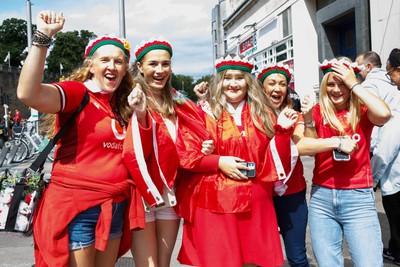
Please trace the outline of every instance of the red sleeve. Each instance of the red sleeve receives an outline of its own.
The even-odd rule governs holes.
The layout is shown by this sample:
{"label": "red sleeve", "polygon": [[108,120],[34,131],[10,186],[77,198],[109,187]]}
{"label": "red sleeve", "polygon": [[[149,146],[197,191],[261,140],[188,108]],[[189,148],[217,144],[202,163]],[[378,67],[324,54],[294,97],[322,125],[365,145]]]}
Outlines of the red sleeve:
{"label": "red sleeve", "polygon": [[210,154],[212,155],[204,156],[191,170],[191,171],[196,172],[217,172],[218,170],[218,164],[220,156],[221,155]]}
{"label": "red sleeve", "polygon": [[60,112],[70,112],[75,111],[80,104],[82,100],[87,89],[85,85],[83,83],[74,81],[63,81],[65,82],[54,83],[60,94],[61,103],[61,108]]}

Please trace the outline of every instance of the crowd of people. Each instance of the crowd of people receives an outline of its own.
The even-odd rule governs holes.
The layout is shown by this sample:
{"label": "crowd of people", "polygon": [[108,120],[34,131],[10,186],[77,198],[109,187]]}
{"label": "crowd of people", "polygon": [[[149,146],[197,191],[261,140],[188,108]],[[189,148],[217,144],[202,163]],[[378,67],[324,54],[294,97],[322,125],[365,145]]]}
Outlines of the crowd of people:
{"label": "crowd of people", "polygon": [[[280,236],[282,235],[286,256],[290,266],[309,266],[305,242],[307,225],[310,229],[313,251],[319,266],[343,266],[342,243],[343,236],[355,266],[383,266],[383,256],[400,265],[400,185],[398,172],[400,143],[396,139],[400,82],[400,51],[393,49],[384,71],[379,56],[373,52],[362,53],[353,64],[347,57],[323,61],[319,103],[314,105],[312,97],[305,96],[301,102],[289,85],[293,73],[287,66],[279,64],[268,66],[254,77],[252,63],[240,55],[227,55],[215,63],[216,74],[210,83],[204,82],[194,86],[198,101],[194,103],[171,86],[173,47],[167,40],[157,39],[142,42],[134,51],[135,64],[130,68],[131,46],[126,40],[112,36],[101,36],[90,41],[85,50],[85,61],[66,81],[50,84],[42,83],[45,60],[52,37],[62,30],[65,22],[63,14],[43,10],[38,17],[30,51],[22,69],[17,90],[17,97],[27,105],[43,113],[55,114],[55,126],[58,130],[78,107],[85,94],[89,94],[90,100],[58,144],[49,184],[35,212],[34,233],[35,266],[114,266],[119,257],[131,250],[136,267],[168,267],[170,263],[181,219],[183,223],[182,245],[177,260],[182,264],[196,266],[283,266],[284,260]],[[384,208],[389,220],[391,237],[387,248],[383,248],[380,226],[375,206],[374,189],[379,182],[382,190]],[[310,202],[306,201],[306,184],[301,156],[315,156]]]}

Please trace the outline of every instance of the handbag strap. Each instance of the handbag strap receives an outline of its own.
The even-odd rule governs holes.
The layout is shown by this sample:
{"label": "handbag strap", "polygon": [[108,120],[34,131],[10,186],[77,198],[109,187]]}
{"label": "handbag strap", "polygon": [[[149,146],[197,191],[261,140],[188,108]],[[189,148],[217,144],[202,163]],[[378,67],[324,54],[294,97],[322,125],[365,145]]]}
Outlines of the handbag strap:
{"label": "handbag strap", "polygon": [[83,99],[76,111],[75,111],[67,121],[61,128],[54,137],[49,142],[44,149],[30,166],[29,169],[33,171],[33,172],[37,172],[38,170],[42,170],[47,157],[51,150],[66,131],[77,116],[79,114],[89,101],[89,95],[87,91],[86,91]]}

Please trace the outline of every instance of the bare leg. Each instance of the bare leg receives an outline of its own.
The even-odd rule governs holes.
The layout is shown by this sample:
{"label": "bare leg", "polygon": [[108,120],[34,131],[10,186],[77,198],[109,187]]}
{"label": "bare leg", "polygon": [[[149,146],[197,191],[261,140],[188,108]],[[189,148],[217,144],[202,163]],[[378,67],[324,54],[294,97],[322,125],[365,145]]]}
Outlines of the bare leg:
{"label": "bare leg", "polygon": [[157,245],[156,228],[156,224],[153,220],[153,222],[147,222],[145,229],[140,230],[136,231],[132,231],[132,245],[131,250],[135,263],[135,267],[157,267]]}
{"label": "bare leg", "polygon": [[106,250],[104,252],[100,251],[97,250],[96,256],[95,259],[95,266],[110,267],[114,267],[116,263],[118,255],[119,247],[121,239],[122,238],[115,238],[110,240],[109,239]]}
{"label": "bare leg", "polygon": [[158,256],[158,267],[169,267],[173,250],[175,245],[180,223],[180,219],[174,220],[164,220],[158,219],[156,221]]}
{"label": "bare leg", "polygon": [[255,264],[250,263],[247,263],[242,265],[244,267],[257,267],[257,265]]}
{"label": "bare leg", "polygon": [[70,251],[69,254],[68,266],[71,267],[90,267],[95,266],[95,262],[96,250],[94,246],[94,245],[81,249]]}

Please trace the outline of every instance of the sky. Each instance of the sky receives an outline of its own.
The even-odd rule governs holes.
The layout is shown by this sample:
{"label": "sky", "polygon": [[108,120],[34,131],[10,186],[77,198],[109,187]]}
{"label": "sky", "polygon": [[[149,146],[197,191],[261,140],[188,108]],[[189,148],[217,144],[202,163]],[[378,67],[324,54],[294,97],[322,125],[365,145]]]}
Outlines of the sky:
{"label": "sky", "polygon": [[[152,38],[163,38],[169,41],[173,48],[172,68],[175,74],[187,75],[197,79],[213,73],[211,22],[212,8],[219,2],[217,0],[125,0],[125,19],[126,39],[130,42],[132,53],[137,45]],[[62,32],[76,30],[87,30],[93,32],[97,35],[112,34],[119,35],[119,8],[120,0],[31,0],[32,23],[36,25],[36,18],[41,10],[52,10],[63,13],[66,20]],[[27,0],[0,0],[0,26],[4,19],[15,18],[27,20]]]}

